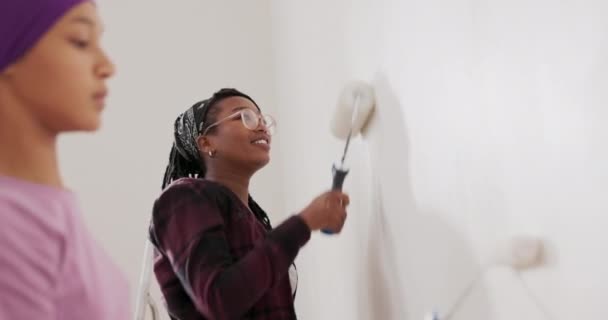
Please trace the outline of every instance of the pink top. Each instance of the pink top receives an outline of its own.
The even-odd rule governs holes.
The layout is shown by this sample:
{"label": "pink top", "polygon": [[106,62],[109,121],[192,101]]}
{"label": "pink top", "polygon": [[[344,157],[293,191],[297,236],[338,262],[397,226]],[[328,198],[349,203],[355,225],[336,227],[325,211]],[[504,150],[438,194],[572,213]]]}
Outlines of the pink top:
{"label": "pink top", "polygon": [[89,233],[81,218],[75,195],[69,191],[28,182],[12,178],[0,176],[0,320],[16,320],[39,319],[66,320],[86,319],[91,320],[125,320],[130,318],[129,289],[127,282],[123,275]]}

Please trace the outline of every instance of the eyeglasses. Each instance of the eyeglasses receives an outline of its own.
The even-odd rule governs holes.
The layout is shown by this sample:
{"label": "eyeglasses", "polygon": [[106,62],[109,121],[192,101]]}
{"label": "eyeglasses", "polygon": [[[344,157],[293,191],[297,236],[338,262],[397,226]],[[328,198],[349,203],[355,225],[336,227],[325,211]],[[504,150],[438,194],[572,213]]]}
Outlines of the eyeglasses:
{"label": "eyeglasses", "polygon": [[[250,130],[257,130],[261,123],[266,130],[269,135],[273,135],[276,126],[276,122],[272,116],[265,114],[259,114],[252,110],[247,108],[234,113],[208,126],[207,127],[202,134],[202,136],[206,135],[209,130],[214,127],[226,121],[239,117],[241,118],[243,126]],[[203,125],[201,123],[201,128]]]}

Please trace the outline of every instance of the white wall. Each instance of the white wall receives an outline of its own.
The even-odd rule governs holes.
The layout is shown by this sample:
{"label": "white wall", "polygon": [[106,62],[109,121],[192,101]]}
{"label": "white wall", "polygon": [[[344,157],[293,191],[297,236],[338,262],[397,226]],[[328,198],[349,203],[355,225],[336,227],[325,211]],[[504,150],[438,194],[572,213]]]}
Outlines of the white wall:
{"label": "white wall", "polygon": [[[172,121],[178,113],[221,86],[235,86],[251,94],[266,110],[277,115],[279,126],[271,165],[255,180],[254,192],[276,221],[306,205],[316,195],[331,184],[331,163],[339,158],[343,143],[330,136],[328,121],[342,85],[353,78],[371,81],[377,92],[377,110],[363,139],[354,140],[349,159],[352,168],[345,184],[353,199],[347,226],[341,237],[315,236],[298,258],[300,277],[297,306],[300,319],[420,319],[431,307],[444,311],[479,270],[497,240],[512,233],[531,232],[547,239],[549,247],[546,266],[523,274],[524,281],[557,319],[608,318],[600,304],[608,289],[606,249],[608,240],[604,234],[606,201],[602,197],[608,186],[607,153],[602,143],[608,136],[602,122],[608,118],[604,106],[608,99],[607,24],[608,3],[586,0],[556,3],[547,1],[500,1],[474,2],[435,0],[421,2],[389,0],[281,1],[131,1],[105,0],[99,3],[106,25],[106,46],[118,66],[101,132],[95,135],[73,135],[62,140],[62,167],[68,184],[80,193],[86,219],[93,232],[128,275],[135,295],[147,223],[153,199],[157,196],[171,141]],[[476,288],[455,319],[544,319],[512,272],[494,269]],[[270,201],[273,195],[283,196],[284,202]]]}
{"label": "white wall", "polygon": [[[292,1],[272,1],[277,94],[281,124],[291,130],[282,132],[283,178],[287,211],[301,207],[331,182],[330,166],[342,150],[342,143],[329,135],[328,122],[341,86],[350,79],[370,80],[378,93],[377,111],[364,138],[356,141],[351,153],[352,170],[345,184],[353,199],[346,231],[338,238],[316,235],[299,257],[300,283],[297,305],[301,319],[422,319],[424,313],[435,306],[443,312],[486,261],[497,241],[512,234],[529,233],[543,237],[549,246],[545,266],[522,274],[523,280],[555,319],[608,319],[601,297],[607,297],[608,238],[605,234],[608,178],[606,139],[608,64],[606,54],[608,47],[608,3],[599,1],[403,1]],[[496,269],[486,274],[455,319],[545,319],[527,293],[524,284],[508,269]]]}
{"label": "white wall", "polygon": [[[126,273],[131,283],[133,297],[136,292],[148,222],[153,202],[158,195],[172,140],[173,122],[177,115],[200,99],[209,97],[215,90],[225,86],[238,88],[251,95],[268,113],[274,113],[275,108],[271,67],[272,59],[270,42],[269,3],[262,1],[251,2],[218,0],[170,2],[166,1],[107,0],[98,2],[106,27],[105,41],[107,50],[117,66],[117,75],[110,81],[110,95],[102,129],[95,135],[73,135],[61,140],[62,167],[66,182],[79,193],[87,222],[95,235]],[[280,164],[279,157],[275,151],[271,164],[255,179],[252,193],[272,216],[283,210],[283,203],[270,199],[282,190],[276,185]]]}

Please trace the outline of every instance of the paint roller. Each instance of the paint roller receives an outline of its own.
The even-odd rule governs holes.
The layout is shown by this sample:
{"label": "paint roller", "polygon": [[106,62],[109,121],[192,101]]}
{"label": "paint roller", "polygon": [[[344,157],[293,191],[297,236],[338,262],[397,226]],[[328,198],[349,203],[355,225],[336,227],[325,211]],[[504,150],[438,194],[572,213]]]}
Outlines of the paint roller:
{"label": "paint roller", "polygon": [[[332,167],[333,178],[332,185],[332,190],[342,190],[344,181],[349,171],[345,166],[345,159],[347,154],[351,139],[359,134],[364,128],[375,106],[375,97],[373,89],[369,84],[361,81],[354,81],[347,84],[343,89],[339,97],[337,105],[330,123],[331,132],[337,139],[346,140],[339,166],[335,164]],[[326,234],[332,234],[332,231],[325,229],[321,231]]]}

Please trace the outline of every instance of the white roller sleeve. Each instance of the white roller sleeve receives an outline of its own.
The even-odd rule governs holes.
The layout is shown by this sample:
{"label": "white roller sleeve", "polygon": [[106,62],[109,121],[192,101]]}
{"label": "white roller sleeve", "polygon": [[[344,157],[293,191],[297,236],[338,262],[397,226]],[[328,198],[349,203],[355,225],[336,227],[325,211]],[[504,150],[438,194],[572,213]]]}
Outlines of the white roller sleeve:
{"label": "white roller sleeve", "polygon": [[[373,88],[367,83],[359,81],[355,81],[346,85],[340,95],[331,122],[331,130],[333,135],[338,138],[343,140],[347,138],[352,123],[352,136],[356,135],[364,128],[371,113],[375,106],[375,98]],[[355,105],[356,101],[359,104]]]}

